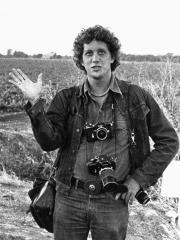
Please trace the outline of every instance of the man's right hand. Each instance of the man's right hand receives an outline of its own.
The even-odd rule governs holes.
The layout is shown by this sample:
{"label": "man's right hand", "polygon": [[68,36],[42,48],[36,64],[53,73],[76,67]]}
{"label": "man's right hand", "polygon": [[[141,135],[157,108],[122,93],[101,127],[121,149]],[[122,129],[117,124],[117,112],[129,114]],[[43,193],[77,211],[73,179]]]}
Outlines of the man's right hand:
{"label": "man's right hand", "polygon": [[27,75],[23,73],[20,69],[15,69],[13,68],[11,72],[9,74],[12,79],[9,80],[9,82],[10,82],[18,87],[23,93],[25,98],[31,102],[32,104],[39,98],[42,91],[42,73],[39,74],[37,80],[37,82],[32,82]]}

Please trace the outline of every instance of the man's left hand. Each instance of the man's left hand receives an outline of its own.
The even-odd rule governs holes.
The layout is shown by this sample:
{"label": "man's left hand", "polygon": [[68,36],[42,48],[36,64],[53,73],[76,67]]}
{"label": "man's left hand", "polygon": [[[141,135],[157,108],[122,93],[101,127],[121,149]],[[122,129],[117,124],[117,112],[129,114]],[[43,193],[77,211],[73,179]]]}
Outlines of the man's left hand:
{"label": "man's left hand", "polygon": [[136,193],[139,191],[140,187],[139,183],[130,176],[129,175],[124,183],[125,187],[126,185],[128,189],[127,193],[119,194],[120,193],[116,194],[116,195],[115,199],[118,200],[119,198],[119,197],[123,200],[124,200],[126,204],[132,204],[135,198]]}

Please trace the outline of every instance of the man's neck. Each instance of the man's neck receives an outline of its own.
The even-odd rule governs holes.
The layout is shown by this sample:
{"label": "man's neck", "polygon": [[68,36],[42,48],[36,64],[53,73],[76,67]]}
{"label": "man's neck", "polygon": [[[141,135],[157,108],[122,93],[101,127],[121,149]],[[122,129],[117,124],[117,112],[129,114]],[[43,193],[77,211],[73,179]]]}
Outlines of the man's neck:
{"label": "man's neck", "polygon": [[91,78],[88,77],[88,81],[89,85],[91,91],[95,93],[100,94],[106,91],[108,88],[110,84],[111,78],[111,76],[106,77],[108,78],[97,79]]}

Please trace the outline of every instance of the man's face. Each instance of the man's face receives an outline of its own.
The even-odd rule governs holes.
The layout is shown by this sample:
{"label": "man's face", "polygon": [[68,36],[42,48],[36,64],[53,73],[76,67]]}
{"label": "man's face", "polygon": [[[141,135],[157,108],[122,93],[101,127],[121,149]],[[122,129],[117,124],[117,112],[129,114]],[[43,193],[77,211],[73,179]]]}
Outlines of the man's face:
{"label": "man's face", "polygon": [[84,67],[88,76],[92,78],[97,79],[105,77],[110,76],[111,72],[111,65],[114,61],[108,48],[106,43],[105,42],[93,40],[93,41],[88,44],[84,44],[84,49],[82,57],[82,64]]}

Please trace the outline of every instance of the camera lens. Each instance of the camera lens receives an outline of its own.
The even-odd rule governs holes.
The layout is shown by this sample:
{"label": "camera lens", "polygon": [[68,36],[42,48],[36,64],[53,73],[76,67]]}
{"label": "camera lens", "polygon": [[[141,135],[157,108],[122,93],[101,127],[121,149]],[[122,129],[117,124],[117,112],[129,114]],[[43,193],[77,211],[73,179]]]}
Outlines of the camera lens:
{"label": "camera lens", "polygon": [[102,169],[101,169],[99,173],[100,178],[102,182],[104,190],[108,192],[112,192],[117,190],[118,184],[116,181],[116,179],[114,177],[114,171],[111,167],[107,167]]}
{"label": "camera lens", "polygon": [[103,187],[106,192],[113,192],[117,191],[118,185],[118,184],[115,179],[114,177],[110,176],[107,177],[103,179],[102,178]]}
{"label": "camera lens", "polygon": [[150,200],[150,199],[146,192],[144,192],[141,188],[136,195],[135,198],[136,196],[136,198],[140,204],[145,204],[149,202]]}
{"label": "camera lens", "polygon": [[105,140],[107,138],[107,134],[108,132],[106,128],[102,127],[101,127],[97,129],[96,132],[97,138],[100,140]]}

